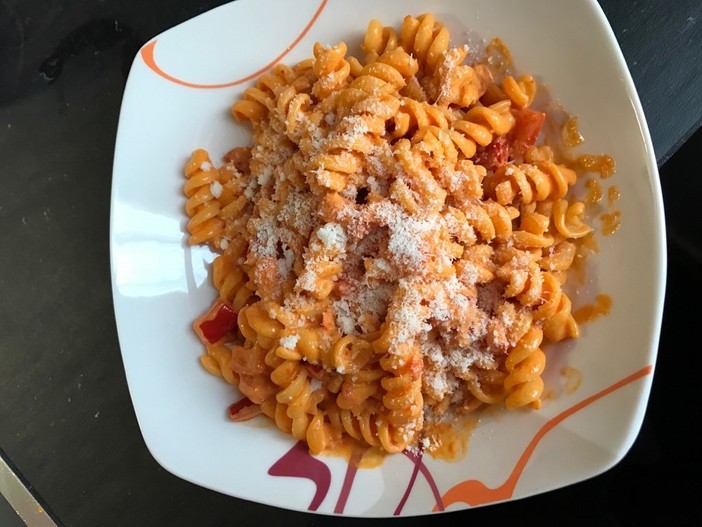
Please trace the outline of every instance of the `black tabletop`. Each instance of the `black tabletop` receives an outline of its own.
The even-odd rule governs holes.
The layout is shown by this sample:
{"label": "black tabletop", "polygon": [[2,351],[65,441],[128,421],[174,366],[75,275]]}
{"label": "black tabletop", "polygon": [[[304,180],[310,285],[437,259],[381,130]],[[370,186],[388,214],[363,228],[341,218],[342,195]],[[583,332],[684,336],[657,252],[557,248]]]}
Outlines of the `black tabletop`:
{"label": "black tabletop", "polygon": [[[142,440],[128,393],[116,334],[110,285],[108,230],[112,158],[122,92],[131,61],[140,46],[159,32],[224,2],[197,0],[122,2],[115,0],[1,0],[0,5],[0,367],[0,446],[60,522],[71,526],[116,525],[256,525],[266,521],[298,525],[351,524],[349,520],[289,512],[228,497],[185,482],[162,469],[149,454]],[[702,4],[697,0],[601,1],[625,55],[644,106],[661,171],[667,215],[669,243],[669,271],[663,332],[651,399],[644,424],[635,445],[621,463],[603,475],[563,489],[511,503],[447,514],[441,522],[498,522],[510,520],[561,525],[702,524],[696,501],[700,488],[699,410],[702,399],[697,388],[700,367],[695,318],[702,293],[700,219],[694,212],[702,197],[696,153],[702,146],[702,131],[694,135],[702,118]],[[420,518],[400,520],[402,524],[419,524]]]}

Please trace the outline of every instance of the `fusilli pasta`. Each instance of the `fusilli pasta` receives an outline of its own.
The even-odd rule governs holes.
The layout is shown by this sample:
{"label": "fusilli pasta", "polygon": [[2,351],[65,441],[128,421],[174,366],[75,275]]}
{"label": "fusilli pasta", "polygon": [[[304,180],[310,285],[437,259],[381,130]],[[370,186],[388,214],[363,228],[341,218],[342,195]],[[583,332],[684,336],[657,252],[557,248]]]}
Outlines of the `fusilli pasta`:
{"label": "fusilli pasta", "polygon": [[585,205],[570,196],[581,170],[599,170],[608,177],[614,165],[607,157],[585,156],[570,161],[559,150],[536,144],[546,115],[530,108],[537,95],[537,83],[531,75],[514,76],[508,50],[499,39],[489,45],[488,56],[502,55],[500,61],[482,60],[465,47],[451,47],[448,29],[430,14],[405,17],[399,30],[372,19],[361,43],[362,57],[349,56],[347,44],[314,45],[312,57],[292,67],[279,65],[263,76],[230,108],[234,119],[253,125],[253,146],[232,149],[217,169],[203,149],[196,150],[185,167],[189,244],[207,244],[219,254],[212,264],[212,279],[220,297],[193,327],[206,346],[200,362],[207,371],[235,385],[253,404],[231,417],[240,421],[263,413],[316,454],[349,441],[394,453],[419,446],[430,450],[441,442],[427,430],[443,428],[435,425],[487,405],[540,408],[543,389],[544,344],[580,335],[564,285],[576,257],[578,240],[590,234]]}

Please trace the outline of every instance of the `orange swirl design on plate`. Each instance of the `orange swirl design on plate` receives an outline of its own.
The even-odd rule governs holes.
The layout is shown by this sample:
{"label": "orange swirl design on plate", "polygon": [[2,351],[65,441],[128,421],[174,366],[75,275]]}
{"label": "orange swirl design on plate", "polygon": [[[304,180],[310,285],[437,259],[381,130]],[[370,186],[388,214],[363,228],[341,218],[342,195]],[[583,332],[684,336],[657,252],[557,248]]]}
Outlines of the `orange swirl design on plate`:
{"label": "orange swirl design on plate", "polygon": [[217,84],[202,84],[194,83],[180,79],[169,74],[162,69],[156,62],[154,53],[157,42],[157,39],[150,42],[141,49],[141,57],[147,67],[163,78],[176,84],[190,88],[201,89],[215,89],[231,87],[247,82],[259,76],[274,66],[279,62],[304,38],[318,18],[329,0],[323,0],[308,23],[302,31],[290,45],[272,61],[258,70],[245,77],[227,83]]}
{"label": "orange swirl design on plate", "polygon": [[[445,508],[457,502],[464,502],[471,506],[481,505],[511,498],[517,483],[527,463],[540,440],[557,425],[570,416],[601,398],[634,381],[650,374],[653,369],[653,365],[648,365],[604,389],[588,397],[557,415],[548,421],[538,430],[517,461],[510,475],[503,484],[495,488],[490,488],[477,480],[466,480],[449,489],[442,497],[442,503]],[[439,510],[438,506],[432,510]]]}

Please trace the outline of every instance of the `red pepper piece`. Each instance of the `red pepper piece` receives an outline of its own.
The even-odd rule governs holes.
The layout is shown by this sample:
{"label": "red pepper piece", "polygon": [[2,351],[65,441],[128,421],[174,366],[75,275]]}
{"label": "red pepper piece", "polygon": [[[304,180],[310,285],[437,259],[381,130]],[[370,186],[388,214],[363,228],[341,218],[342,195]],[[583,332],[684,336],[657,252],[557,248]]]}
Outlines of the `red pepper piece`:
{"label": "red pepper piece", "polygon": [[488,170],[495,170],[507,162],[510,155],[510,146],[505,136],[501,136],[492,141],[489,145],[475,155],[474,163],[484,166]]}
{"label": "red pepper piece", "polygon": [[237,313],[227,304],[220,300],[217,300],[206,314],[196,320],[194,324],[195,331],[202,341],[205,343],[213,344],[220,341],[235,330],[237,326]]}
{"label": "red pepper piece", "polygon": [[515,125],[510,134],[508,134],[510,146],[510,158],[524,155],[528,149],[535,144],[545,122],[546,114],[528,109],[523,109],[514,112],[515,121]]}
{"label": "red pepper piece", "polygon": [[240,420],[239,417],[240,412],[253,404],[251,400],[247,397],[243,397],[243,398],[236,402],[232,404],[228,407],[228,412],[230,419],[235,420]]}
{"label": "red pepper piece", "polygon": [[524,155],[528,149],[534,145],[540,134],[546,117],[545,113],[535,111],[528,109],[514,110],[515,125],[508,135],[496,138],[486,147],[475,154],[474,162],[483,166],[492,172],[510,160]]}

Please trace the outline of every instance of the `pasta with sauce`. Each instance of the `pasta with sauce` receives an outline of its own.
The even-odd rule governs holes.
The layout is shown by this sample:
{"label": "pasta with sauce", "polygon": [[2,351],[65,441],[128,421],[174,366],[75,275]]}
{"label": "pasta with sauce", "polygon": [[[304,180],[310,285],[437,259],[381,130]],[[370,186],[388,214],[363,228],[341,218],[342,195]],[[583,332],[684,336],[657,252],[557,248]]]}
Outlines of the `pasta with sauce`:
{"label": "pasta with sauce", "polygon": [[405,17],[399,30],[371,20],[361,44],[362,56],[352,57],[345,42],[330,47],[315,43],[312,57],[293,66],[278,65],[257,80],[230,109],[234,118],[253,126],[253,146],[233,148],[217,169],[205,150],[196,150],[185,167],[189,244],[207,243],[218,255],[213,263],[213,281],[220,297],[193,326],[206,347],[201,361],[206,370],[237,386],[252,404],[232,416],[237,421],[265,413],[281,430],[306,443],[314,454],[349,441],[395,453],[418,445],[430,449],[439,443],[430,431],[453,416],[493,404],[509,408],[540,408],[546,360],[545,344],[580,335],[564,285],[576,255],[577,241],[592,232],[584,218],[585,206],[570,194],[582,170],[614,170],[586,156],[572,162],[536,141],[547,116],[530,108],[538,88],[532,75],[512,75],[509,52],[499,39],[487,51],[503,55],[498,65],[469,56],[467,47],[451,47],[448,29],[430,14]]}

